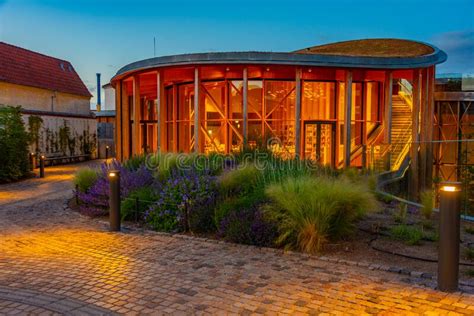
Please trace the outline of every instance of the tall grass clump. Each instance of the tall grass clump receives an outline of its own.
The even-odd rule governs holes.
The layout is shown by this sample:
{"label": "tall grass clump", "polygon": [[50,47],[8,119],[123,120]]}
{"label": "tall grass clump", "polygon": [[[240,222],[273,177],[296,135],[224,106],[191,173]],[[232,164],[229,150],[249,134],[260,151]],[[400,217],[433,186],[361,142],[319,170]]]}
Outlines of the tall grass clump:
{"label": "tall grass clump", "polygon": [[138,169],[145,164],[146,158],[147,160],[147,155],[145,154],[138,154],[140,155],[135,155],[129,158],[128,160],[124,161],[123,166],[127,169],[131,171],[134,171]]}
{"label": "tall grass clump", "polygon": [[280,183],[275,183],[267,187],[266,194],[272,203],[267,207],[266,214],[277,223],[279,234],[276,243],[288,249],[297,249],[304,252],[313,253],[320,251],[328,241],[341,238],[349,234],[353,231],[355,221],[367,212],[376,208],[376,202],[374,197],[365,186],[359,183],[355,183],[343,178],[300,176],[301,177],[288,177]]}
{"label": "tall grass clump", "polygon": [[390,231],[391,235],[394,239],[400,240],[404,242],[408,245],[418,245],[420,244],[422,239],[423,239],[423,233],[418,227],[405,225],[406,224],[402,224],[397,226],[392,227]]}
{"label": "tall grass clump", "polygon": [[239,194],[251,191],[256,189],[257,180],[261,172],[254,164],[246,164],[239,166],[235,169],[225,172],[219,177],[218,184],[222,193],[226,195]]}
{"label": "tall grass clump", "polygon": [[86,167],[86,168],[79,169],[75,174],[74,176],[73,183],[77,186],[79,191],[84,193],[85,192],[91,187],[92,187],[97,180],[99,176],[99,175],[98,171],[91,168]]}
{"label": "tall grass clump", "polygon": [[434,206],[434,198],[433,191],[431,190],[427,190],[423,192],[422,192],[420,196],[420,200],[422,205],[421,211],[426,220],[428,220],[431,218]]}

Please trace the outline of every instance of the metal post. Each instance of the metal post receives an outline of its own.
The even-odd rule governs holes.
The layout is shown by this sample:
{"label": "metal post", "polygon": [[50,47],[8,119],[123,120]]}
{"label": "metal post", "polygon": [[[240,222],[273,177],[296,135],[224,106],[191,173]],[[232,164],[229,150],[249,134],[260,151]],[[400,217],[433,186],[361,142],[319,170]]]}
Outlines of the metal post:
{"label": "metal post", "polygon": [[121,206],[120,193],[120,172],[117,170],[111,170],[108,175],[110,184],[109,201],[109,213],[110,231],[120,231],[120,210]]}
{"label": "metal post", "polygon": [[45,157],[46,156],[42,155],[40,157],[40,178],[44,178],[45,176],[44,167],[45,169]]}
{"label": "metal post", "polygon": [[29,155],[30,169],[33,171],[35,168],[35,153],[31,152]]}
{"label": "metal post", "polygon": [[105,156],[106,162],[108,160],[109,150],[110,147],[107,145],[105,148]]}
{"label": "metal post", "polygon": [[460,252],[459,248],[460,242],[460,208],[461,186],[461,182],[443,182],[440,186],[440,206],[439,243],[438,266],[438,289],[445,292],[453,292],[458,290],[459,268],[459,258]]}

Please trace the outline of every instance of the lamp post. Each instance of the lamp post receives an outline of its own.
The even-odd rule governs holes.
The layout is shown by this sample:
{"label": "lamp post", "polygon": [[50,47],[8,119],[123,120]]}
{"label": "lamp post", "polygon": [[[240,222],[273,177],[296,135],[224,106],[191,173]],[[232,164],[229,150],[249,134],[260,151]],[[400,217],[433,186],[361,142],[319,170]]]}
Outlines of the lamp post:
{"label": "lamp post", "polygon": [[44,169],[45,167],[45,157],[46,156],[42,155],[40,157],[40,178],[44,178],[45,177],[45,173]]}
{"label": "lamp post", "polygon": [[120,172],[117,170],[111,170],[108,174],[110,187],[109,188],[109,215],[110,231],[120,231],[121,227],[120,218],[120,209],[121,205],[120,196]]}
{"label": "lamp post", "polygon": [[110,147],[107,145],[105,148],[105,156],[106,162],[108,160],[109,150]]}
{"label": "lamp post", "polygon": [[440,214],[439,233],[438,277],[438,289],[445,292],[453,292],[458,290],[459,268],[459,258],[460,252],[459,248],[460,242],[460,208],[461,186],[461,182],[442,182],[440,188],[440,206],[439,210]]}

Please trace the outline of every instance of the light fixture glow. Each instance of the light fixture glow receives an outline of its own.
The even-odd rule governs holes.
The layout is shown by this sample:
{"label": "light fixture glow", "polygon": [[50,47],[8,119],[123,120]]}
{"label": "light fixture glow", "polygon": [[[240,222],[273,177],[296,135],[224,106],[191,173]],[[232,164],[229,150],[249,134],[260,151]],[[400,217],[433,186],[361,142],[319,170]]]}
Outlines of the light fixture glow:
{"label": "light fixture glow", "polygon": [[458,188],[455,186],[445,185],[441,187],[442,192],[443,191],[450,192],[454,192],[458,191]]}
{"label": "light fixture glow", "polygon": [[109,175],[109,177],[115,177],[116,175],[116,173],[114,172],[110,172]]}

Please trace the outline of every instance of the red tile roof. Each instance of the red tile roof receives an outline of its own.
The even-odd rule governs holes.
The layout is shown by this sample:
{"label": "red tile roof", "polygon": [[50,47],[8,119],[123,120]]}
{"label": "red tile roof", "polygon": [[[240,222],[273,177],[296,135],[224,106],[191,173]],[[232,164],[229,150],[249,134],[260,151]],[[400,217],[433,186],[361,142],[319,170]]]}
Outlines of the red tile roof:
{"label": "red tile roof", "polygon": [[88,97],[92,96],[85,85],[70,63],[67,61],[48,56],[18,47],[0,41],[0,81],[21,85],[29,86]]}

